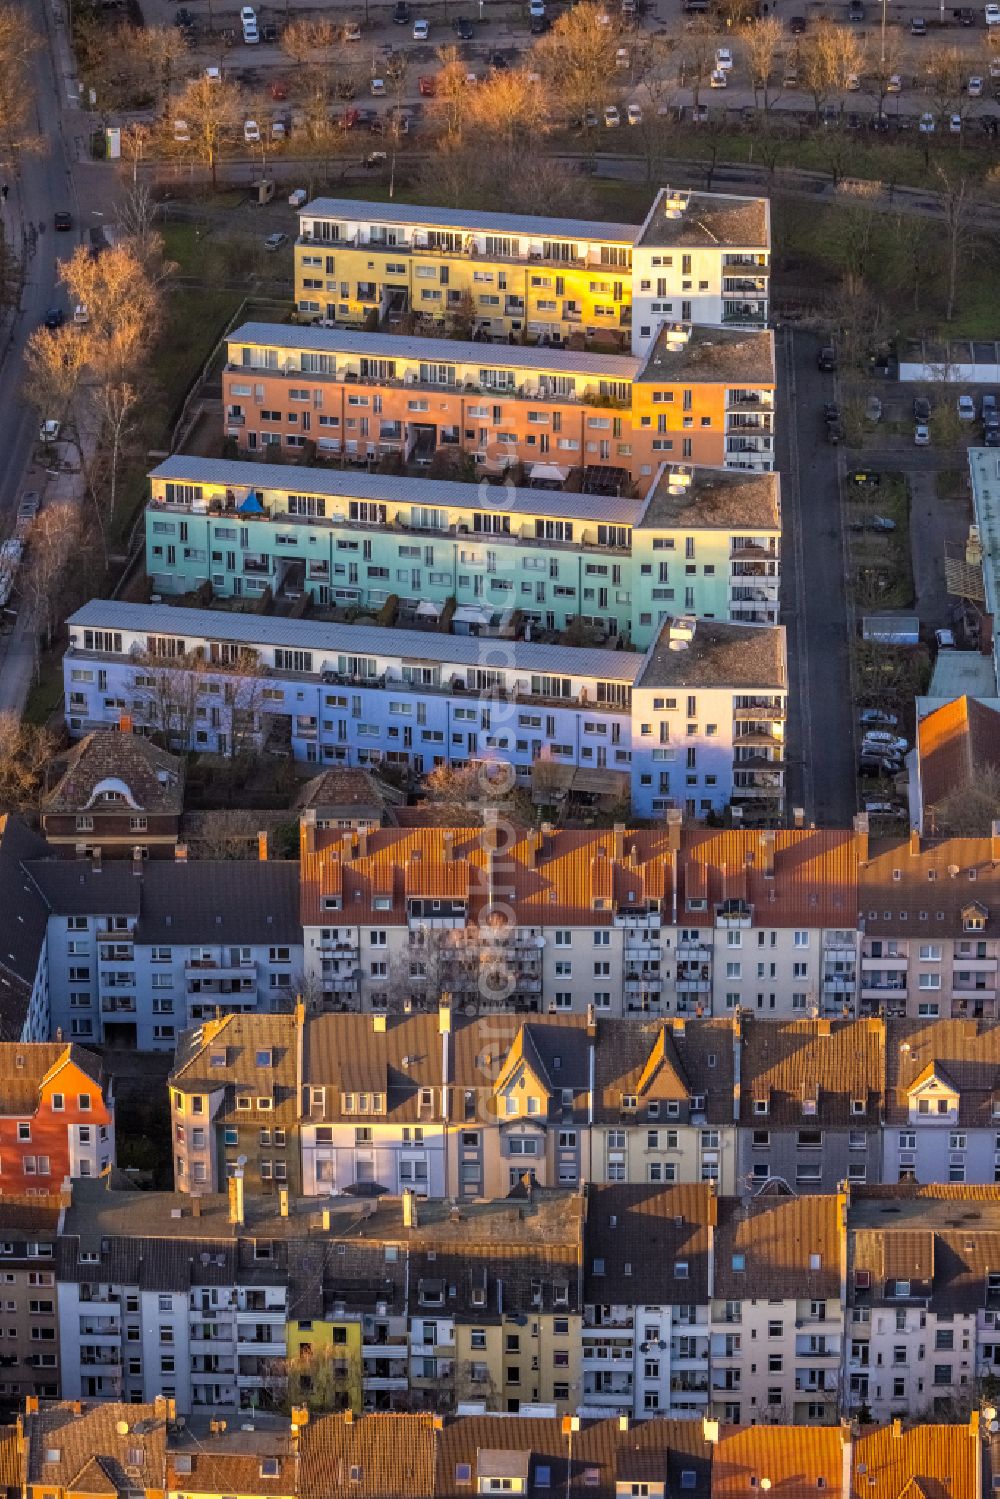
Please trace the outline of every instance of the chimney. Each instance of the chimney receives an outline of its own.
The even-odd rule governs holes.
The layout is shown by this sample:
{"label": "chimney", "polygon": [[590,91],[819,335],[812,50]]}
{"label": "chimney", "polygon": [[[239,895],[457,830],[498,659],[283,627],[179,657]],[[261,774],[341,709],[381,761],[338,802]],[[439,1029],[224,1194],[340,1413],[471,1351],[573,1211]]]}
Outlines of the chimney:
{"label": "chimney", "polygon": [[1000,819],[994,819],[991,824],[991,861],[996,864],[1000,863]]}
{"label": "chimney", "polygon": [[596,1023],[596,1008],[594,1003],[589,1003],[587,1007],[586,1023],[587,1037],[594,1040],[597,1032]]}
{"label": "chimney", "polygon": [[357,831],[357,858],[365,858],[368,856],[368,828],[359,828]]}
{"label": "chimney", "polygon": [[543,849],[545,836],[544,828],[529,830],[526,840],[525,865],[531,869],[537,869]]}
{"label": "chimney", "polygon": [[667,838],[668,851],[672,853],[679,853],[681,845],[682,823],[682,814],[680,808],[672,808],[667,810],[666,816]]}
{"label": "chimney", "polygon": [[289,1190],[287,1186],[279,1187],[279,1216],[284,1219],[287,1219],[289,1215]]}
{"label": "chimney", "polygon": [[92,855],[92,867],[94,872],[100,872],[102,868],[102,852],[100,846],[94,848]]}
{"label": "chimney", "polygon": [[702,1436],[705,1443],[711,1445],[716,1445],[719,1441],[719,1421],[707,1417],[703,1417],[702,1422]]}
{"label": "chimney", "polygon": [[174,845],[174,857],[176,862],[187,862],[188,858],[188,847],[186,843],[179,842]]}
{"label": "chimney", "polygon": [[258,862],[267,862],[269,855],[269,836],[267,830],[258,830],[257,836],[258,858]]}
{"label": "chimney", "polygon": [[500,842],[499,813],[495,807],[485,807],[483,814],[483,846],[489,852],[495,852],[499,850]]}
{"label": "chimney", "polygon": [[119,719],[119,731],[123,734],[131,734],[133,731],[133,721],[131,715],[122,713]]}
{"label": "chimney", "polygon": [[630,1423],[628,1415],[619,1415],[619,1430],[622,1432],[628,1432],[630,1428]]}
{"label": "chimney", "polygon": [[527,1201],[530,1205],[533,1200],[533,1172],[527,1171],[521,1175],[521,1184],[525,1191]]}
{"label": "chimney", "polygon": [[243,1227],[245,1222],[244,1205],[244,1186],[242,1165],[238,1164],[234,1175],[228,1179],[229,1205],[229,1223],[235,1226]]}
{"label": "chimney", "polygon": [[402,1215],[404,1228],[411,1229],[418,1227],[418,1211],[415,1193],[410,1189],[405,1189],[402,1194]]}
{"label": "chimney", "polygon": [[134,876],[141,877],[143,864],[143,855],[141,845],[134,845],[132,857],[132,871]]}
{"label": "chimney", "polygon": [[761,833],[761,850],[762,872],[766,878],[774,878],[775,868],[775,831],[771,829],[764,829]]}
{"label": "chimney", "polygon": [[373,1034],[385,1034],[387,1027],[387,1018],[385,1013],[377,1013],[372,1016],[373,1022]]}
{"label": "chimney", "polygon": [[301,1428],[308,1424],[309,1420],[309,1411],[308,1406],[292,1406],[290,1416],[292,1425],[296,1427]]}
{"label": "chimney", "polygon": [[918,828],[911,828],[909,836],[909,855],[912,857],[919,857],[921,851],[920,844],[920,834]]}
{"label": "chimney", "polygon": [[324,1231],[329,1232],[331,1225],[331,1212],[329,1208],[325,1208],[322,1210],[321,1221],[322,1227]]}
{"label": "chimney", "polygon": [[445,829],[442,835],[442,855],[444,863],[451,863],[454,857],[454,832],[450,829]]}
{"label": "chimney", "polygon": [[302,1029],[305,1023],[306,1009],[305,1002],[300,994],[296,996],[294,1012],[295,1023],[298,1030]]}
{"label": "chimney", "polygon": [[853,828],[855,848],[857,859],[860,866],[866,865],[869,857],[869,815],[865,813],[856,813],[853,820]]}
{"label": "chimney", "polygon": [[792,808],[792,823],[794,828],[799,829],[803,828],[805,824],[805,813],[804,808],[796,806]]}
{"label": "chimney", "polygon": [[451,996],[447,993],[442,993],[439,1004],[438,1026],[439,1034],[443,1036],[449,1034],[452,1028],[452,1013]]}
{"label": "chimney", "polygon": [[892,1436],[897,1439],[902,1437],[902,1422],[900,1418],[897,1417],[892,1419]]}
{"label": "chimney", "polygon": [[303,853],[314,853],[316,848],[316,824],[317,820],[315,808],[308,808],[304,812],[300,822],[300,848]]}
{"label": "chimney", "polygon": [[199,1219],[201,1215],[201,1199],[200,1194],[192,1194],[191,1207],[192,1205],[192,1216]]}
{"label": "chimney", "polygon": [[615,823],[613,829],[613,857],[616,862],[622,862],[624,858],[624,848],[625,826],[623,823]]}

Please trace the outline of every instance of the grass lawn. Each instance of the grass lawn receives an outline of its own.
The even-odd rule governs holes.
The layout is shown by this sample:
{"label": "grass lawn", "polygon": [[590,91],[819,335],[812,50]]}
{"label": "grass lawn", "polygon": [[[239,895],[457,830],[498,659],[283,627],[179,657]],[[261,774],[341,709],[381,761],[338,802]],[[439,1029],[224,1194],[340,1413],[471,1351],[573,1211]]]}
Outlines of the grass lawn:
{"label": "grass lawn", "polygon": [[23,714],[25,722],[43,726],[55,710],[61,707],[63,699],[62,647],[58,646],[53,651],[42,655],[38,679],[33,679]]}

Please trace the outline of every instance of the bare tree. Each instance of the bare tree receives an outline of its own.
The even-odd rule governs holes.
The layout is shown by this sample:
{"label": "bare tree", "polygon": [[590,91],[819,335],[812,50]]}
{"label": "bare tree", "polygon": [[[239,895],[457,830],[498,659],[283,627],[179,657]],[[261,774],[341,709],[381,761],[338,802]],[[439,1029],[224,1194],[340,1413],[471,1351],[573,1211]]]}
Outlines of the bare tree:
{"label": "bare tree", "polygon": [[828,20],[820,20],[809,36],[802,49],[803,82],[813,98],[817,121],[823,105],[836,85],[837,77],[838,33],[840,29]]}
{"label": "bare tree", "polygon": [[965,96],[966,65],[957,48],[937,45],[929,51],[924,60],[924,90],[933,102],[938,119],[943,122],[947,115],[957,110]]}
{"label": "bare tree", "polygon": [[0,807],[4,812],[36,809],[43,786],[46,768],[52,758],[56,745],[54,737],[48,729],[21,720],[15,712],[0,713]]}
{"label": "bare tree", "polygon": [[619,22],[592,0],[581,0],[560,15],[549,33],[541,38],[532,49],[532,60],[563,111],[571,117],[582,117],[603,105],[614,82],[615,58],[620,30]]}
{"label": "bare tree", "polygon": [[472,107],[472,90],[467,81],[467,68],[455,46],[448,45],[438,48],[439,67],[434,76],[435,90],[431,107],[432,114],[441,122],[448,136],[453,139],[459,139]]}
{"label": "bare tree", "polygon": [[767,117],[772,101],[770,90],[772,77],[784,38],[782,25],[774,15],[749,23],[744,27],[743,34],[747,61],[755,96],[759,97]]}
{"label": "bare tree", "polygon": [[509,145],[521,137],[531,140],[536,151],[546,116],[544,95],[538,78],[525,69],[494,71],[476,88],[471,90],[472,102],[469,119],[470,126],[481,134],[491,136]]}
{"label": "bare tree", "polygon": [[281,51],[302,67],[319,65],[324,55],[337,44],[343,29],[323,17],[313,18],[299,18],[289,21],[282,29],[280,39]]}
{"label": "bare tree", "polygon": [[23,155],[41,150],[42,138],[35,128],[35,96],[30,64],[33,55],[40,45],[40,41],[32,26],[27,10],[20,5],[1,5],[0,10],[0,159],[7,168],[16,171]]}
{"label": "bare tree", "polygon": [[63,501],[49,505],[39,513],[31,527],[25,564],[21,570],[20,580],[36,633],[36,641],[42,640],[46,649],[51,648],[56,627],[63,614],[63,593],[71,563],[79,558],[79,550],[82,543],[80,510],[76,504]]}
{"label": "bare tree", "polygon": [[955,309],[959,274],[973,238],[973,222],[976,205],[975,187],[968,177],[949,172],[939,166],[936,172],[941,185],[939,196],[946,229],[946,319],[951,322]]}
{"label": "bare tree", "polygon": [[176,116],[187,121],[193,148],[210,170],[213,190],[217,185],[217,169],[220,150],[227,135],[243,119],[242,94],[236,85],[223,78],[213,79],[201,74],[188,83],[177,102]]}
{"label": "bare tree", "polygon": [[151,73],[156,82],[158,105],[161,112],[166,112],[175,75],[188,52],[188,45],[181,28],[174,26],[148,26],[136,29],[133,43],[135,56]]}
{"label": "bare tree", "polygon": [[685,35],[680,49],[678,81],[691,87],[695,109],[699,107],[701,90],[709,80],[715,64],[715,34],[703,23],[698,20]]}

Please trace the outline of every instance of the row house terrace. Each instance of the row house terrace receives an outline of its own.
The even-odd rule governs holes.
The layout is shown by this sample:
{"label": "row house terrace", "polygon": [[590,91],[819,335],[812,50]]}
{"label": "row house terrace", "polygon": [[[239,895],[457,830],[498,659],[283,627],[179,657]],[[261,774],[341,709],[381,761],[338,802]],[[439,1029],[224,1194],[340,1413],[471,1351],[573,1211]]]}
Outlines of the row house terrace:
{"label": "row house terrace", "polygon": [[710,1410],[725,1422],[819,1424],[832,1422],[839,1411],[847,1269],[847,1203],[844,1195],[787,1196],[779,1192],[742,1200],[731,1198],[719,1202],[711,1296]]}
{"label": "row house terrace", "polygon": [[889,1025],[886,1050],[886,1100],[883,1136],[883,1181],[1000,1183],[1000,1026],[979,1021],[954,1019],[929,1022],[905,1019]]}
{"label": "row house terrace", "polygon": [[658,192],[642,226],[325,198],[313,199],[300,210],[295,256],[295,300],[299,319],[360,325],[374,313],[391,327],[410,312],[427,329],[446,327],[450,318],[471,314],[476,331],[489,337],[518,336],[556,345],[582,333],[617,338],[636,353],[644,352],[664,317],[703,324],[766,325],[768,313],[770,229],[768,200],[727,194],[664,190]]}
{"label": "row house terrace", "polygon": [[85,1483],[111,1482],[101,1474],[115,1474],[123,1492],[130,1477],[149,1499],[178,1499],[187,1491],[211,1499],[323,1499],[347,1483],[365,1495],[388,1495],[395,1499],[461,1499],[465,1495],[513,1494],[524,1499],[555,1491],[574,1499],[664,1499],[682,1491],[697,1499],[737,1499],[754,1490],[829,1494],[834,1499],[902,1499],[908,1492],[946,1492],[954,1499],[979,1499],[992,1480],[995,1444],[984,1442],[978,1412],[963,1424],[904,1427],[901,1422],[857,1432],[848,1427],[724,1426],[713,1420],[558,1417],[541,1408],[530,1414],[478,1411],[460,1416],[410,1412],[389,1415],[313,1414],[304,1406],[293,1408],[292,1418],[258,1415],[237,1425],[190,1418],[181,1423],[168,1399],[144,1404],[65,1402],[39,1408],[34,1401],[4,1447],[12,1487],[32,1499],[69,1499]]}
{"label": "row house terrace", "polygon": [[102,1176],[115,1162],[115,1106],[113,1080],[98,1056],[78,1045],[57,1042],[0,1043],[0,1195],[47,1197],[58,1192],[69,1179]]}
{"label": "row house terrace", "polygon": [[[352,835],[318,828],[306,818],[301,827],[302,920],[306,970],[331,1001],[347,1008],[384,1009],[397,1002],[390,979],[406,981],[404,998],[416,1010],[443,990],[463,1004],[584,1015],[592,1004],[597,1015],[730,1016],[741,1010],[769,1018],[853,1013],[857,939],[855,841],[850,833],[806,829],[717,832],[685,828],[675,809],[660,830],[635,831],[619,826],[600,834],[534,828],[498,849],[496,829],[406,829]],[[420,892],[427,880],[437,881],[437,912]],[[488,966],[492,981],[483,987],[481,968]]]}
{"label": "row house terrace", "polygon": [[615,337],[626,350],[630,342],[632,246],[639,226],[506,214],[480,213],[422,206],[317,198],[301,208],[295,252],[295,301],[300,319],[363,326],[374,311],[390,327],[412,314],[422,329],[445,329],[449,320],[470,310],[476,335],[532,337],[555,346],[584,331]]}
{"label": "row house terrace", "polygon": [[392,593],[398,600],[401,621],[438,619],[451,598],[456,633],[496,634],[512,606],[533,626],[562,630],[578,618],[610,635],[623,635],[645,649],[664,619],[681,608],[694,617],[776,625],[780,579],[780,500],[777,474],[659,465],[640,498],[403,478],[354,471],[296,470],[293,482],[282,465],[173,455],[150,473],[146,565],[154,590],[163,595],[192,592],[208,584],[219,597],[310,597],[315,605],[381,607]]}
{"label": "row house terrace", "polygon": [[361,461],[393,454],[416,466],[429,464],[438,450],[471,455],[485,473],[502,472],[517,463],[565,468],[618,467],[634,481],[652,477],[659,463],[671,461],[769,471],[773,466],[774,338],[768,331],[705,330],[685,324],[665,325],[643,358],[265,324],[246,324],[229,335],[227,362],[223,372],[224,429],[242,451],[257,452],[272,446],[295,451],[315,442],[317,451]]}
{"label": "row house terrace", "polygon": [[1000,954],[1000,824],[995,824],[992,838],[921,839],[918,833],[874,847],[859,869],[858,901],[863,923],[860,999],[864,1011],[924,1019],[998,1018],[998,958]]}

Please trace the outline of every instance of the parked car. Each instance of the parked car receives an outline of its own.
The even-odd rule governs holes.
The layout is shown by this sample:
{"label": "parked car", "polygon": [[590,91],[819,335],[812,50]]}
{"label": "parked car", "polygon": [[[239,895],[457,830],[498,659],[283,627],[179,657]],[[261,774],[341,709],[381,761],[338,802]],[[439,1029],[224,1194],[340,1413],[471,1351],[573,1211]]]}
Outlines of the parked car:
{"label": "parked car", "polygon": [[935,630],[935,641],[939,650],[949,650],[955,648],[955,637],[952,630],[943,628]]}
{"label": "parked car", "polygon": [[247,119],[244,125],[244,142],[247,144],[257,144],[261,142],[261,137],[259,125],[257,121],[252,119]]}
{"label": "parked car", "polygon": [[472,40],[474,35],[474,30],[473,23],[468,18],[460,17],[454,21],[453,26],[455,33],[460,40],[464,42],[468,42]]}
{"label": "parked car", "polygon": [[983,444],[988,447],[1000,447],[1000,426],[986,428],[984,432],[983,439]]}
{"label": "parked car", "polygon": [[414,41],[423,42],[427,41],[429,37],[429,23],[424,19],[418,19],[413,23],[412,36]]}
{"label": "parked car", "polygon": [[44,316],[43,322],[45,327],[52,331],[56,330],[65,323],[65,313],[60,307],[55,307],[47,310]]}
{"label": "parked car", "polygon": [[[848,91],[859,91],[861,87],[861,77],[857,72],[852,72],[847,75],[846,82],[846,87]],[[855,115],[851,115],[848,123],[852,125],[852,128],[858,128],[861,122],[860,117]]]}
{"label": "parked car", "polygon": [[61,425],[60,421],[53,419],[47,419],[41,423],[39,431],[39,441],[44,444],[48,445],[57,441],[59,437],[61,429]]}
{"label": "parked car", "polygon": [[876,424],[881,420],[882,412],[882,404],[880,398],[876,395],[870,395],[866,401],[865,414],[868,421]]}
{"label": "parked car", "polygon": [[829,345],[820,348],[817,357],[817,366],[820,372],[832,373],[836,371],[837,367],[836,354],[833,346]]}
{"label": "parked car", "polygon": [[800,35],[804,33],[807,25],[805,16],[799,15],[795,15],[790,18],[789,23],[789,30],[794,35]]}
{"label": "parked car", "polygon": [[956,23],[968,27],[975,25],[975,15],[972,7],[961,7],[953,10],[953,17]]}
{"label": "parked car", "polygon": [[825,402],[823,409],[824,421],[827,423],[840,421],[840,412],[839,405],[834,402]]}
{"label": "parked car", "polygon": [[863,23],[865,19],[865,6],[862,0],[850,0],[848,8],[848,21],[854,23]]}
{"label": "parked car", "polygon": [[727,72],[731,70],[733,66],[733,58],[731,49],[728,47],[719,47],[716,51],[716,67],[721,70]]}
{"label": "parked car", "polygon": [[842,423],[839,419],[835,421],[828,421],[825,428],[827,441],[832,445],[839,445],[845,438],[846,434]]}
{"label": "parked car", "polygon": [[924,397],[915,397],[913,401],[913,416],[916,421],[925,423],[929,421],[931,412],[931,407],[928,398]]}
{"label": "parked car", "polygon": [[972,76],[969,80],[967,88],[968,96],[972,98],[982,97],[984,89],[984,82],[981,76]]}
{"label": "parked car", "polygon": [[976,416],[976,409],[974,400],[971,396],[967,395],[960,395],[957,400],[957,410],[960,421],[974,421]]}
{"label": "parked car", "polygon": [[961,115],[957,113],[952,113],[949,118],[949,132],[953,134],[961,134],[963,123]]}
{"label": "parked car", "polygon": [[896,73],[889,76],[886,86],[886,92],[889,94],[899,94],[902,90],[902,78],[900,74]]}
{"label": "parked car", "polygon": [[884,710],[873,708],[860,709],[858,717],[862,727],[879,727],[888,729],[896,727],[898,723],[897,716]]}
{"label": "parked car", "polygon": [[914,444],[918,446],[925,446],[930,444],[930,437],[929,426],[924,422],[919,422],[915,425],[914,434]]}
{"label": "parked car", "polygon": [[410,17],[410,6],[407,0],[395,0],[393,15],[393,22],[396,24],[408,24]]}
{"label": "parked car", "polygon": [[434,98],[436,94],[436,79],[434,75],[422,75],[418,77],[418,91],[421,96]]}
{"label": "parked car", "polygon": [[265,250],[269,252],[275,252],[281,248],[287,241],[288,236],[281,232],[274,232],[266,237],[264,243]]}
{"label": "parked car", "polygon": [[372,96],[381,97],[385,95],[385,80],[379,77],[372,77],[370,85],[370,91]]}
{"label": "parked car", "polygon": [[985,428],[1000,426],[1000,408],[996,394],[988,392],[981,397],[981,416]]}
{"label": "parked car", "polygon": [[637,126],[642,124],[643,116],[642,109],[640,105],[636,103],[632,103],[627,106],[626,116],[628,125],[633,126]]}
{"label": "parked car", "polygon": [[874,749],[876,753],[882,754],[893,753],[899,755],[905,754],[909,748],[909,743],[905,738],[894,735],[887,730],[872,729],[865,732],[862,743],[864,747]]}
{"label": "parked car", "polygon": [[910,24],[910,32],[912,36],[926,36],[927,32],[926,20],[921,17],[912,17]]}
{"label": "parked car", "polygon": [[73,224],[72,214],[67,211],[55,211],[53,221],[55,230],[59,232],[67,232],[72,230]]}
{"label": "parked car", "polygon": [[1000,26],[1000,4],[992,3],[985,5],[984,11],[985,23],[987,27]]}
{"label": "parked car", "polygon": [[615,128],[619,127],[621,122],[620,113],[617,107],[613,105],[605,106],[603,114],[603,119],[605,127],[610,128]]}
{"label": "parked car", "polygon": [[884,816],[896,818],[902,818],[906,813],[906,809],[901,802],[874,799],[864,801],[864,812],[870,816]]}
{"label": "parked car", "polygon": [[902,762],[898,757],[873,753],[867,754],[863,752],[858,757],[858,773],[863,776],[892,777],[898,775],[902,770],[903,766]]}
{"label": "parked car", "polygon": [[713,89],[726,89],[728,82],[728,74],[724,71],[716,68],[711,71],[710,78],[710,87]]}
{"label": "parked car", "polygon": [[364,160],[364,166],[369,169],[376,168],[380,168],[386,165],[388,160],[387,153],[381,150],[378,150],[368,153]]}
{"label": "parked car", "polygon": [[929,112],[923,112],[920,117],[918,128],[921,133],[929,134],[935,132],[935,120],[933,114]]}
{"label": "parked car", "polygon": [[876,532],[894,532],[896,529],[896,522],[890,518],[877,515],[873,515],[867,523],[869,529]]}

